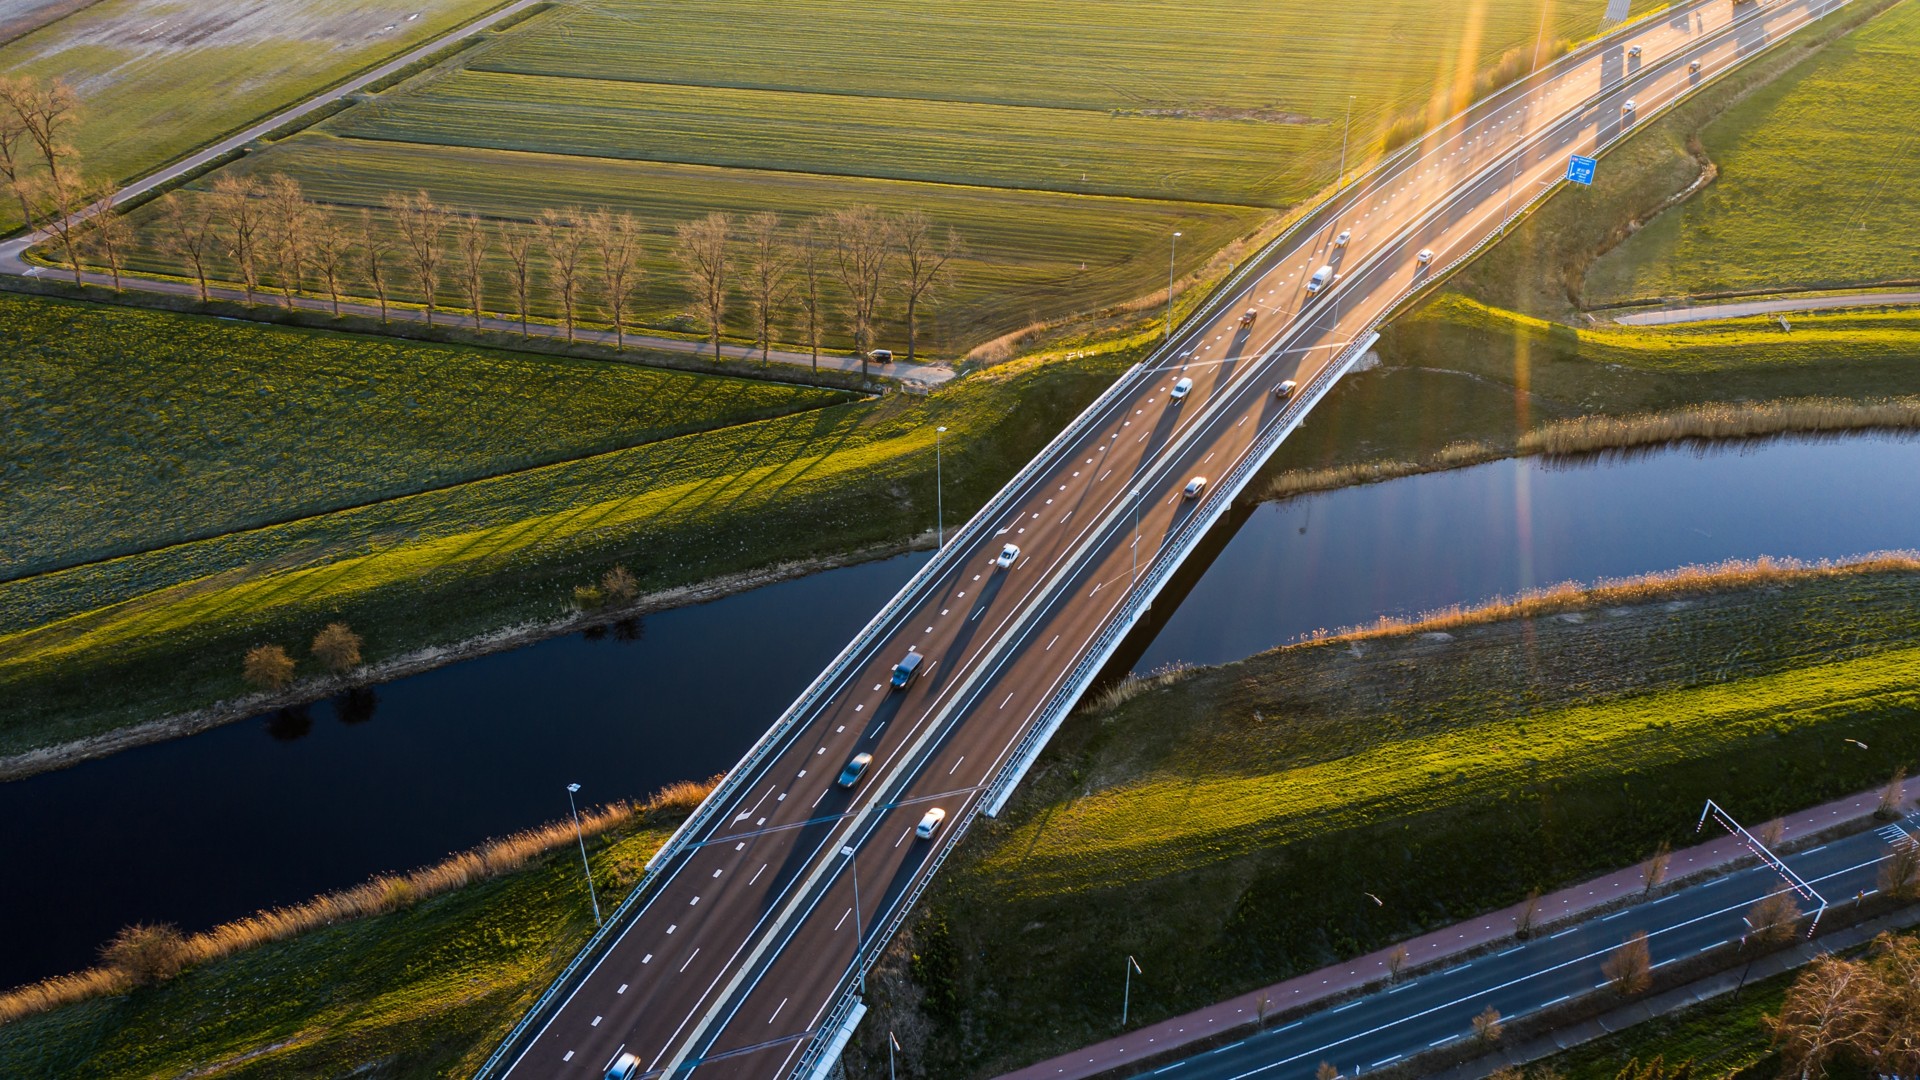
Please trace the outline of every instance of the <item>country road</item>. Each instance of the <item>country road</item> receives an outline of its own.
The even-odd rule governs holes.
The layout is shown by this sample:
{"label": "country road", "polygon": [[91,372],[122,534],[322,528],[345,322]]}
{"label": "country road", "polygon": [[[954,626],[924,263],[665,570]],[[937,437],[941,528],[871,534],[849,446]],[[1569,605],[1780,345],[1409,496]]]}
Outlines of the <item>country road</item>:
{"label": "country road", "polygon": [[1646,326],[1670,325],[1746,317],[1758,315],[1885,306],[1907,306],[1920,304],[1920,291],[1887,291],[1735,301],[1724,301],[1638,310],[1613,316],[1612,321],[1623,325]]}
{"label": "country road", "polygon": [[[1480,103],[1360,178],[1262,252],[1146,362],[1127,373],[949,540],[741,762],[663,852],[636,898],[482,1071],[482,1076],[596,1078],[624,1052],[638,1056],[646,1076],[763,1078],[818,1074],[859,1016],[859,978],[978,813],[995,811],[1160,587],[1267,457],[1364,351],[1376,326],[1404,301],[1476,251],[1562,175],[1569,153],[1591,153],[1703,83],[1840,4],[1818,0],[1782,0],[1769,6],[1702,0],[1618,30]],[[910,649],[924,658],[913,682],[895,690],[888,676]],[[851,790],[834,781],[856,753],[872,754],[872,765]],[[934,807],[946,816],[930,840],[915,837],[915,824]],[[1321,266],[1335,276],[1315,295],[1308,284]],[[1020,550],[1004,570],[992,561],[1007,543]]]}

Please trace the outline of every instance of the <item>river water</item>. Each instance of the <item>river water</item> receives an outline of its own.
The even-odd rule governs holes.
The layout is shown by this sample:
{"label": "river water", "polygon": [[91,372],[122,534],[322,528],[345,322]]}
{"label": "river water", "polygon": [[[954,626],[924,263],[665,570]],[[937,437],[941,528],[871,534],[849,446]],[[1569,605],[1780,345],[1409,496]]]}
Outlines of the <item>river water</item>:
{"label": "river water", "polygon": [[[916,554],[838,570],[655,616],[592,639],[575,634],[378,686],[371,709],[322,703],[300,714],[267,716],[0,787],[1,925],[35,927],[0,947],[0,986],[87,964],[98,944],[130,921],[171,921],[189,930],[435,859],[488,837],[564,816],[568,781],[590,802],[642,796],[666,783],[726,769],[927,556]],[[1294,499],[1242,512],[1215,532],[1119,659],[1137,668],[1234,660],[1313,631],[1403,615],[1570,579],[1589,580],[1762,554],[1817,559],[1920,544],[1920,442],[1887,435],[1664,450],[1574,463],[1507,461]]]}

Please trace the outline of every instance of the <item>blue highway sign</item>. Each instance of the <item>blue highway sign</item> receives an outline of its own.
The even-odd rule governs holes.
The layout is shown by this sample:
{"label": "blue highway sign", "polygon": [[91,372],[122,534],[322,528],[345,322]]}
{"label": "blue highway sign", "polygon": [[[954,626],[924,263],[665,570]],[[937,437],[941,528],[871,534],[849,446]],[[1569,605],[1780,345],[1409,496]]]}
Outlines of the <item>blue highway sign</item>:
{"label": "blue highway sign", "polygon": [[1594,158],[1575,154],[1570,156],[1565,177],[1570,181],[1584,185],[1591,185],[1595,177],[1598,161]]}

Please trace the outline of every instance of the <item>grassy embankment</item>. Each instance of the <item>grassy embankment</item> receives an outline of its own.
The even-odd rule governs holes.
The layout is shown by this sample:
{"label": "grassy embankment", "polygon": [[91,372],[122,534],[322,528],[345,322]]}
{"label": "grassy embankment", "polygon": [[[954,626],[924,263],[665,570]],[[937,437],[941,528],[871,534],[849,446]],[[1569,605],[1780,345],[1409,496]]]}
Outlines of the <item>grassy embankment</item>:
{"label": "grassy embankment", "polygon": [[[1883,781],[1897,765],[1920,761],[1920,696],[1912,689],[1920,668],[1920,564],[1910,557],[1838,573],[1761,567],[1672,576],[1583,596],[1570,593],[1285,649],[1140,688],[1115,708],[1070,721],[1004,818],[979,830],[931,892],[911,944],[925,1017],[900,1017],[901,1030],[932,1030],[923,1052],[929,1076],[985,1075],[1115,1033],[1112,1003],[1103,992],[1117,956],[1136,955],[1147,974],[1133,983],[1135,1017],[1147,1023],[1604,870],[1637,862],[1661,841],[1684,842],[1706,797],[1758,819]],[[1858,738],[1874,748],[1864,754],[1841,739]]]}
{"label": "grassy embankment", "polygon": [[11,352],[0,377],[0,402],[10,419],[6,512],[0,519],[0,581],[386,500],[491,476],[853,400],[852,394],[608,363],[468,348],[423,346],[361,336],[294,331],[0,293],[0,318]]}
{"label": "grassy embankment", "polygon": [[[1463,441],[1510,454],[1541,424],[1594,414],[1625,416],[1724,401],[1739,404],[1816,397],[1862,402],[1920,390],[1920,314],[1909,310],[1835,312],[1794,318],[1792,334],[1761,318],[1664,328],[1591,325],[1583,313],[1590,269],[1620,255],[1673,216],[1724,191],[1740,193],[1723,211],[1795,250],[1753,255],[1751,264],[1789,274],[1835,264],[1865,247],[1855,233],[1801,226],[1807,215],[1822,215],[1832,194],[1826,162],[1793,143],[1811,108],[1844,110],[1864,149],[1907,138],[1909,108],[1863,106],[1833,98],[1834,83],[1871,87],[1873,94],[1916,95],[1909,73],[1913,45],[1920,42],[1920,4],[1856,4],[1711,87],[1608,152],[1592,189],[1564,189],[1427,302],[1389,326],[1381,343],[1382,368],[1351,377],[1277,456],[1270,473],[1389,461],[1443,466],[1442,449]],[[1700,142],[1720,165],[1718,180],[1635,235],[1635,228],[1701,175]],[[1894,273],[1883,267],[1833,281],[1866,281]],[[1762,177],[1777,193],[1759,199],[1747,175]]]}
{"label": "grassy embankment", "polygon": [[[906,542],[933,523],[934,427],[945,424],[946,502],[950,522],[984,500],[1133,358],[1122,351],[1049,362],[1021,362],[959,382],[929,397],[858,401],[651,442],[58,570],[0,583],[0,699],[5,701],[0,754],[63,742],[241,695],[238,657],[261,640],[300,646],[324,623],[342,618],[365,635],[370,664],[512,626],[548,622],[569,612],[573,588],[624,562],[645,593]],[[157,356],[164,339],[236,333],[202,369],[217,373],[234,358],[316,369],[311,376],[275,375],[273,385],[315,395],[332,384],[326,358],[341,338],[236,326],[188,316],[126,314],[124,356]],[[180,497],[237,517],[254,511],[194,490],[199,476],[247,459],[297,476],[307,462],[267,424],[250,421],[216,396],[194,422],[237,442],[194,459],[195,474],[170,485]],[[548,377],[565,386],[572,365],[408,344],[378,344],[404,360],[373,386],[435,406],[439,420],[458,426],[457,394],[426,395],[415,380],[488,385],[459,375],[460,357],[487,356],[520,383]],[[86,395],[32,413],[67,434],[40,439],[47,445],[83,445],[104,437]],[[469,459],[527,452],[442,431],[413,451],[415,464],[463,446]],[[324,446],[352,443],[323,433],[356,417],[352,394],[327,404],[333,422],[294,422]],[[722,381],[609,367],[608,386],[637,377],[656,387],[713,387]],[[664,398],[640,413],[661,429],[681,419]],[[548,405],[555,426],[571,415],[596,423],[594,408]],[[94,333],[117,312],[89,312]],[[379,339],[345,339],[342,348],[374,347]],[[802,390],[795,401],[818,404],[819,391]],[[21,311],[66,310],[24,300]],[[584,426],[575,437],[579,450],[593,449]],[[750,383],[748,404],[772,389]]]}
{"label": "grassy embankment", "polygon": [[[144,173],[500,6],[501,0],[429,0],[404,4],[389,0],[277,0],[272,4],[176,6],[143,0],[108,0],[87,4],[0,47],[0,72],[64,78],[81,90],[86,102],[85,119],[73,141],[91,174],[124,180]],[[20,225],[17,206],[0,205],[0,230]]]}
{"label": "grassy embankment", "polygon": [[[1467,19],[1416,0],[1363,0],[1332,21],[1309,0],[1276,0],[1255,14],[1224,0],[1185,5],[1175,19],[1149,0],[1045,7],[1005,2],[968,6],[963,17],[934,0],[882,8],[833,0],[804,5],[610,2],[559,6],[394,89],[247,158],[233,169],[291,174],[329,205],[378,210],[385,193],[423,188],[453,209],[524,222],[546,206],[606,205],[635,212],[653,234],[636,314],[646,325],[682,329],[687,300],[666,253],[673,223],[711,211],[776,210],[791,219],[856,203],[919,209],[960,233],[969,248],[923,330],[922,347],[953,356],[1029,324],[1132,300],[1164,285],[1170,233],[1181,230],[1180,273],[1326,184],[1338,162],[1348,95],[1354,95],[1355,162],[1399,118],[1470,91],[1477,73],[1534,40],[1543,0],[1491,0]],[[1549,37],[1581,37],[1597,28],[1604,1],[1547,5]],[[1007,64],[1009,41],[1020,55],[1045,62]]]}
{"label": "grassy embankment", "polygon": [[[147,953],[146,969],[185,969],[157,980],[106,968],[0,997],[0,1075],[40,1077],[198,1075],[237,1077],[441,1076],[469,1074],[594,930],[571,822],[560,822],[498,841],[410,874],[384,875],[363,886],[190,936],[174,950]],[[619,805],[585,815],[594,876],[603,898],[622,894],[705,787],[682,783],[640,807]],[[39,993],[75,1001],[41,1012]]]}

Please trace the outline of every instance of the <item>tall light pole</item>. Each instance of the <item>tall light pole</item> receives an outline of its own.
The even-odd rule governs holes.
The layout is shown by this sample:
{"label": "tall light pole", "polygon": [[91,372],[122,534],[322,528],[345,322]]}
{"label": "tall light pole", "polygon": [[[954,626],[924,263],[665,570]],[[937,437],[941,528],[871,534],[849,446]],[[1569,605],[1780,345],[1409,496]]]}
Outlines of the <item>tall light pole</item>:
{"label": "tall light pole", "polygon": [[1130,588],[1137,586],[1137,556],[1140,528],[1140,506],[1143,493],[1142,489],[1136,488],[1132,493],[1134,500],[1134,534],[1131,546],[1132,552],[1132,571],[1130,579]]}
{"label": "tall light pole", "polygon": [[1166,323],[1163,333],[1163,340],[1170,339],[1172,314],[1173,310],[1175,253],[1178,238],[1183,234],[1175,230],[1170,239],[1169,270],[1169,278]]}
{"label": "tall light pole", "polygon": [[1130,979],[1132,974],[1138,972],[1143,974],[1134,958],[1129,954],[1124,970],[1126,980],[1123,992],[1123,1005],[1122,1028],[1126,1028],[1130,1004]]}
{"label": "tall light pole", "polygon": [[865,992],[864,970],[861,964],[861,953],[864,937],[858,889],[857,863],[855,861],[855,849],[849,845],[843,845],[840,852],[848,858],[851,873],[854,898],[854,915],[856,923],[856,940],[854,948],[854,963],[859,983],[859,995],[864,998]]}
{"label": "tall light pole", "polygon": [[890,1080],[898,1080],[895,1066],[895,1053],[899,1048],[898,1044],[891,1029],[888,1033],[889,1047],[889,1074]]}
{"label": "tall light pole", "polygon": [[948,428],[939,425],[936,429],[936,505],[937,550],[944,548],[943,531],[943,477],[941,437]]}
{"label": "tall light pole", "polygon": [[597,896],[591,876],[591,869],[584,843],[584,838],[577,812],[574,797],[581,785],[577,783],[569,783],[567,787],[571,815],[576,828],[576,835],[579,845],[597,927],[603,924],[597,902]]}

